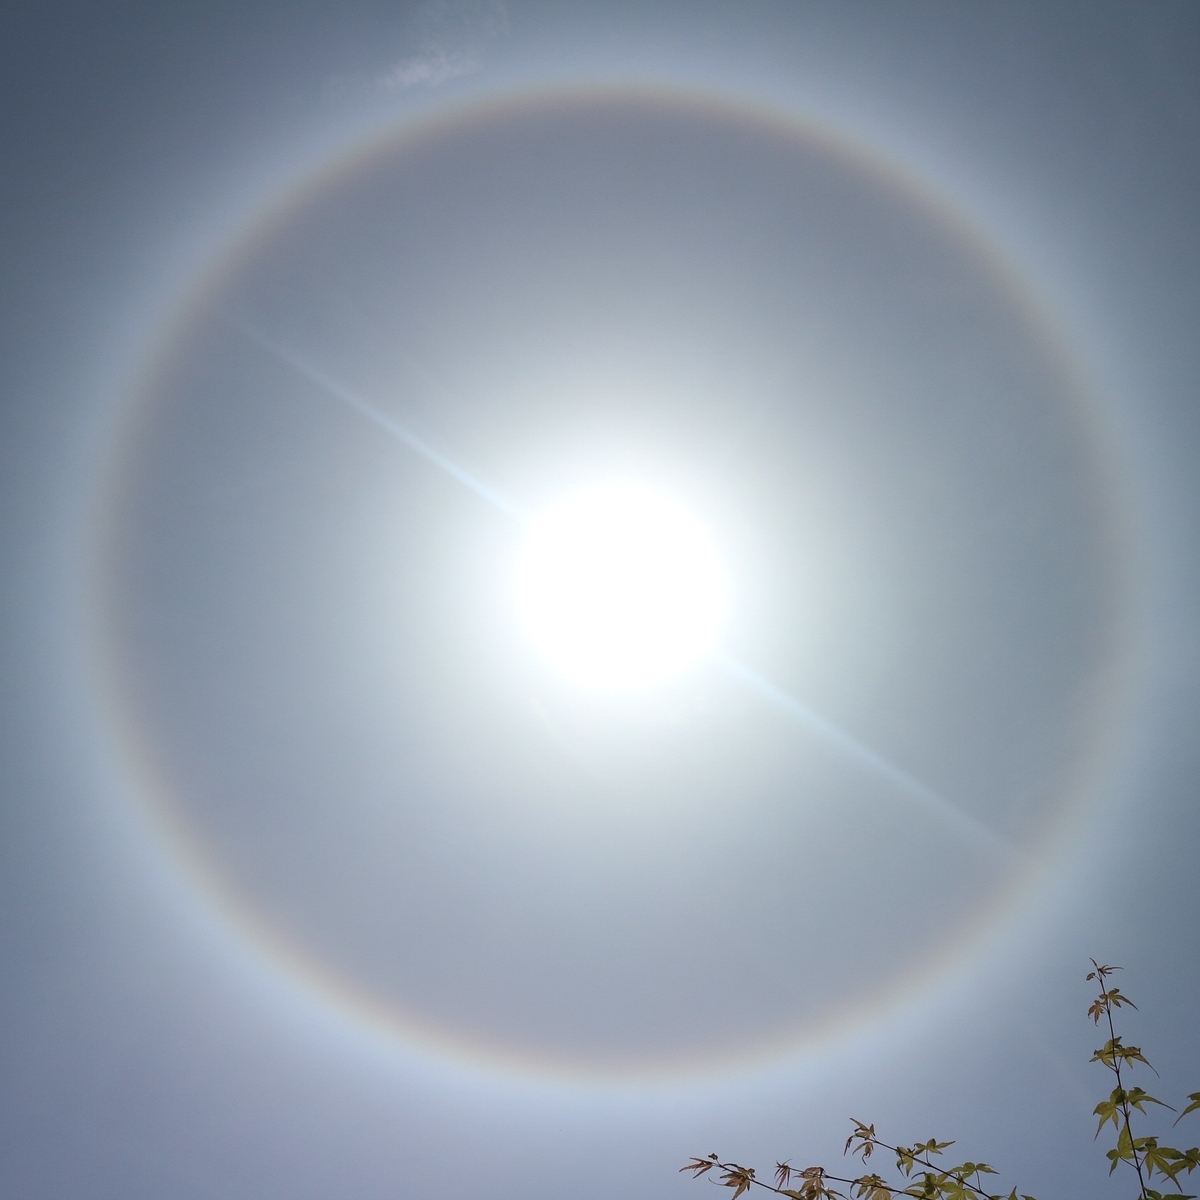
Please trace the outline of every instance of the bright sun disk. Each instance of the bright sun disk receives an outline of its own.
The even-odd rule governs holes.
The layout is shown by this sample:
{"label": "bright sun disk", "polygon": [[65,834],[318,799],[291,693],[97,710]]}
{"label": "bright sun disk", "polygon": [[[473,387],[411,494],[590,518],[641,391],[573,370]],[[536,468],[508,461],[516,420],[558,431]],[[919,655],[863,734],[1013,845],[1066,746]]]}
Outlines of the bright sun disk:
{"label": "bright sun disk", "polygon": [[727,590],[725,572],[712,541],[702,524],[671,498],[653,488],[622,482],[596,486],[570,495],[532,520],[517,563],[515,590],[517,609],[522,627],[542,657],[562,674],[584,687],[608,690],[634,689],[663,682],[699,660],[712,649],[724,617]]}

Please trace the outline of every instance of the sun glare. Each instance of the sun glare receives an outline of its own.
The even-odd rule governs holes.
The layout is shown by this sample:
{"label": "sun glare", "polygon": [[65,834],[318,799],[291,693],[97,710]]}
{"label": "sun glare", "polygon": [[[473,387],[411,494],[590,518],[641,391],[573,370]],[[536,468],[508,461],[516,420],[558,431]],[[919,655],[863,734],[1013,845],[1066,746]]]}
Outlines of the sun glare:
{"label": "sun glare", "polygon": [[562,674],[583,687],[605,690],[635,689],[664,682],[699,660],[712,648],[723,619],[726,602],[726,574],[705,527],[675,501],[655,489],[619,481],[573,493],[532,520],[518,560],[515,592],[520,623],[542,657]]}

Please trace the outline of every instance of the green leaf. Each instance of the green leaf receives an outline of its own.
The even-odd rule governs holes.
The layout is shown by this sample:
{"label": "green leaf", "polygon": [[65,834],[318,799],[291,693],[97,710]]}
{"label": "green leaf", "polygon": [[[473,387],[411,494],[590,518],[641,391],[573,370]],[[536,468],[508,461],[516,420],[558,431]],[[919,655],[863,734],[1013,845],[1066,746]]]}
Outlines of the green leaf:
{"label": "green leaf", "polygon": [[1153,1137],[1137,1139],[1135,1145],[1142,1155],[1143,1164],[1149,1175],[1157,1173],[1174,1181],[1177,1174],[1183,1167],[1184,1155],[1178,1149],[1159,1145],[1157,1139]]}
{"label": "green leaf", "polygon": [[1200,1108],[1200,1092],[1189,1094],[1188,1098],[1190,1102],[1180,1114],[1175,1123],[1184,1116]]}
{"label": "green leaf", "polygon": [[881,1177],[876,1174],[871,1174],[856,1179],[853,1185],[857,1190],[857,1197],[861,1200],[891,1200],[893,1189],[888,1186]]}
{"label": "green leaf", "polygon": [[1117,1036],[1107,1041],[1104,1046],[1096,1050],[1090,1061],[1098,1061],[1112,1069],[1116,1070],[1122,1062],[1130,1064],[1141,1062],[1153,1069],[1151,1065],[1143,1055],[1139,1047],[1123,1045],[1121,1036]]}
{"label": "green leaf", "polygon": [[1120,1128],[1117,1145],[1105,1154],[1110,1162],[1110,1169],[1109,1174],[1111,1175],[1121,1161],[1134,1161],[1135,1157],[1134,1146],[1127,1127]]}
{"label": "green leaf", "polygon": [[930,1139],[924,1143],[917,1143],[913,1148],[917,1153],[936,1154],[941,1154],[944,1149],[954,1144],[954,1141],[938,1142],[934,1139]]}
{"label": "green leaf", "polygon": [[1120,1114],[1119,1100],[1114,1099],[1122,1089],[1114,1089],[1113,1097],[1098,1104],[1094,1110],[1094,1115],[1101,1117],[1094,1137],[1098,1137],[1099,1133],[1110,1120],[1115,1127],[1119,1128],[1118,1118]]}
{"label": "green leaf", "polygon": [[1145,1112],[1143,1105],[1147,1103],[1152,1103],[1175,1111],[1171,1106],[1149,1095],[1141,1087],[1133,1087],[1126,1095],[1126,1101],[1140,1112]]}

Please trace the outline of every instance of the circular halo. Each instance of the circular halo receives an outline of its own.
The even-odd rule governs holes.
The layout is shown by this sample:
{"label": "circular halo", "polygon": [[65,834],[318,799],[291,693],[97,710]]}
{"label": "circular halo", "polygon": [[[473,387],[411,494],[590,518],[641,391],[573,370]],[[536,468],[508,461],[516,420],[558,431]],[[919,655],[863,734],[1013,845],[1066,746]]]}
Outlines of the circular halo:
{"label": "circular halo", "polygon": [[[143,731],[124,735],[124,752],[134,756],[129,768],[147,790],[148,812],[161,832],[174,829],[176,861],[196,863],[192,879],[247,932],[270,930],[255,936],[263,950],[311,983],[324,978],[320,986],[371,1019],[394,1025],[407,1035],[441,1044],[452,1051],[522,1066],[538,1073],[565,1071],[593,1075],[610,1073],[607,1066],[586,1055],[574,1058],[528,1046],[507,1047],[504,1039],[435,1020],[417,1008],[408,1011],[370,998],[369,991],[343,983],[336,968],[321,967],[318,956],[289,942],[255,901],[243,895],[206,848],[194,823],[181,818],[178,807],[182,794],[153,737],[147,737],[145,703],[127,658],[123,661],[112,625],[113,519],[123,500],[124,470],[130,466],[133,437],[122,437],[122,449],[114,453],[102,521],[109,523],[99,542],[103,549],[98,569],[103,578],[97,650],[104,665],[103,689],[115,726],[130,720]],[[665,1054],[659,1061],[645,1053],[619,1065],[617,1071],[654,1072],[699,1069],[780,1052],[781,1047],[804,1045],[839,1021],[862,1019],[904,984],[934,977],[930,964],[955,960],[962,945],[993,922],[1005,899],[1019,893],[1028,871],[1017,871],[983,915],[891,975],[890,985],[845,1001],[837,1017],[831,1014],[709,1050]],[[1075,795],[1096,781],[1105,748],[1112,749],[1111,724],[1117,702],[1111,682],[1122,677],[1124,647],[1110,642],[1106,655],[1093,673],[1097,701],[1089,707],[1088,735],[1073,764],[1071,782],[1061,784],[1061,793]],[[786,128],[797,141],[808,139],[836,159],[840,154],[883,184],[886,172],[879,162],[790,120],[727,106],[709,97],[690,96],[677,101],[774,123],[776,133]],[[252,250],[277,221],[290,217],[349,170],[360,169],[379,148],[352,156],[251,224],[251,233],[233,240],[237,255]],[[414,142],[435,137],[477,119],[490,120],[498,110],[484,106],[446,121],[433,118],[413,135]],[[178,324],[166,327],[173,332],[201,311],[232,268],[226,263],[211,272],[204,290],[185,301]],[[886,182],[913,201],[934,206],[911,182],[890,178]],[[1094,428],[1081,435],[1102,460],[1109,452]],[[533,104],[561,103],[563,93],[550,93]],[[134,389],[144,398],[155,379],[150,371],[144,386]],[[166,346],[154,370],[168,366]],[[1043,841],[1059,823],[1052,820],[1043,830]],[[993,269],[997,265],[985,252],[980,255]],[[962,237],[966,230],[958,225],[951,236]]]}

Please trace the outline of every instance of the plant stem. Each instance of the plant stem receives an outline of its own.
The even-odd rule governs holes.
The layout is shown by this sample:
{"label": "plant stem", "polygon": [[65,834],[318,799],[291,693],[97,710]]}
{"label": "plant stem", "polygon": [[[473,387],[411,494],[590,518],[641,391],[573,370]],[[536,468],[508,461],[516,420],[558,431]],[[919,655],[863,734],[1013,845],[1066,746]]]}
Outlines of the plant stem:
{"label": "plant stem", "polygon": [[[1149,1200],[1141,1163],[1132,1134],[1130,1106],[1126,1098],[1121,1075],[1120,1057],[1114,1054],[1109,1065],[1115,1075],[1121,1099],[1120,1104],[1126,1136],[1128,1137],[1133,1164],[1138,1178],[1141,1200]],[[1110,1044],[1115,1046],[1116,1038],[1111,1002],[1108,998],[1108,989],[1105,975],[1100,973],[1100,965],[1093,958],[1092,963],[1097,969],[1103,1006],[1110,1034]]]}

